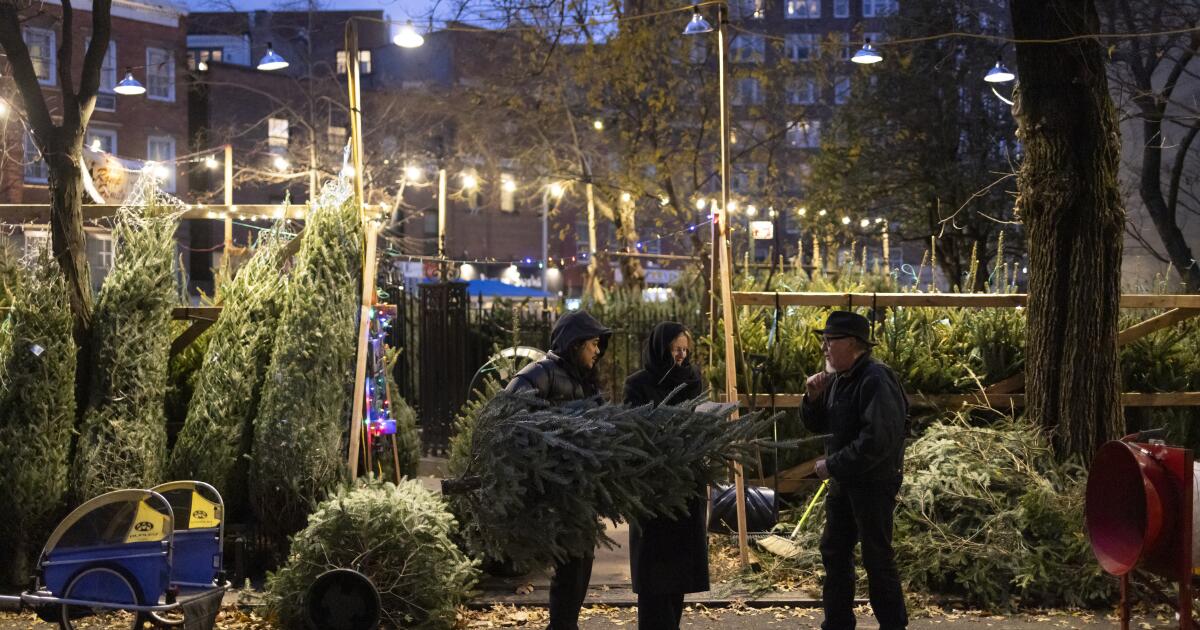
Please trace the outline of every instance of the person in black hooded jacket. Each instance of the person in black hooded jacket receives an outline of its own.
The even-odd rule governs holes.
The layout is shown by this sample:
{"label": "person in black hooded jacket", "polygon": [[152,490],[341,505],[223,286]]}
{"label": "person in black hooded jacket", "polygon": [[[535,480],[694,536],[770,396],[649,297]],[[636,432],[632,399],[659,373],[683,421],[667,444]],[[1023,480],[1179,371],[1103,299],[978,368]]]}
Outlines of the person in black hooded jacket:
{"label": "person in black hooded jacket", "polygon": [[[630,559],[633,590],[638,596],[638,627],[642,630],[674,630],[679,628],[685,593],[708,591],[709,585],[706,522],[706,501],[701,488],[689,501],[687,514],[677,518],[659,517],[648,520],[630,529]],[[624,385],[625,402],[631,405],[662,404],[677,387],[683,386],[667,403],[679,404],[702,394],[702,380],[698,369],[691,362],[692,337],[684,325],[674,322],[662,322],[655,326],[643,350],[643,369],[629,376]]]}
{"label": "person in black hooded jacket", "polygon": [[[577,311],[561,316],[551,331],[551,348],[545,358],[524,367],[507,385],[506,392],[533,395],[557,405],[596,396],[599,392],[596,364],[605,351],[612,332],[585,311]],[[585,556],[572,558],[556,565],[551,579],[549,609],[550,620],[548,630],[577,630],[579,613],[587,593],[594,556],[590,551]]]}

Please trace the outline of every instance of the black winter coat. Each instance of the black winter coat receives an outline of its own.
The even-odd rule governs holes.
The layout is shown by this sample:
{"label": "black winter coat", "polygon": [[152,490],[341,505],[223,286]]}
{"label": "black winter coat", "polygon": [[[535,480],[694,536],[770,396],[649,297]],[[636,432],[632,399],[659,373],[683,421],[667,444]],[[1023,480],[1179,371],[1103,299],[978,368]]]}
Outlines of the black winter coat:
{"label": "black winter coat", "polygon": [[[708,591],[709,585],[706,520],[706,499],[702,488],[697,488],[697,494],[688,500],[687,513],[677,518],[657,517],[632,526],[630,532],[630,554],[632,586],[635,593],[674,594]],[[656,326],[643,353],[644,369],[628,377],[624,389],[625,403],[630,405],[659,404],[680,384],[684,387],[668,403],[679,403],[699,396],[702,391],[702,381],[698,369],[689,362],[675,367],[669,348],[672,340],[686,330],[680,323],[664,322]]]}
{"label": "black winter coat", "polygon": [[531,393],[555,405],[591,397],[599,394],[596,382],[576,366],[570,357],[575,345],[590,338],[599,337],[602,357],[612,332],[585,311],[576,311],[560,317],[552,330],[550,350],[545,358],[524,367],[507,385],[506,390],[511,393]]}
{"label": "black winter coat", "polygon": [[899,479],[902,472],[908,405],[902,386],[891,368],[866,353],[860,357],[850,369],[836,375],[821,396],[813,399],[806,394],[801,409],[802,423],[813,433],[830,434],[826,441],[826,463],[829,474],[838,483],[849,486]]}

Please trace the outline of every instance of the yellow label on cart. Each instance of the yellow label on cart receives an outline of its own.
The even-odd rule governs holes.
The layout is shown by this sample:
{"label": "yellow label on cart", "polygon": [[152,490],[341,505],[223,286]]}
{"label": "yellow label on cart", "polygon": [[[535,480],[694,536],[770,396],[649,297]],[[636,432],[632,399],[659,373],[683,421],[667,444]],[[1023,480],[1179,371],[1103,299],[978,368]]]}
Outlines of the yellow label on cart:
{"label": "yellow label on cart", "polygon": [[221,517],[219,511],[221,507],[204,498],[197,492],[193,491],[191,502],[191,510],[188,527],[190,529],[195,529],[214,528],[219,526]]}
{"label": "yellow label on cart", "polygon": [[137,512],[129,531],[125,539],[125,543],[148,542],[162,540],[165,536],[166,517],[144,501],[138,503]]}

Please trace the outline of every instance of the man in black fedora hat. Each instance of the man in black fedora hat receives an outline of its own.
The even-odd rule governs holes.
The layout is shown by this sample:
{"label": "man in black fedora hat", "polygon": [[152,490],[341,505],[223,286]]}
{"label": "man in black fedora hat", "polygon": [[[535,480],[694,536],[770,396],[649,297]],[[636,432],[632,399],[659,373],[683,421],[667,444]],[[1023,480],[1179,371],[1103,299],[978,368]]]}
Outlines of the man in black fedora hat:
{"label": "man in black fedora hat", "polygon": [[850,311],[836,311],[829,314],[824,328],[813,331],[822,338],[826,370],[808,377],[800,416],[807,429],[826,435],[826,456],[816,463],[816,475],[830,481],[826,505],[826,522],[820,545],[826,576],[823,586],[824,630],[852,630],[855,626],[853,603],[855,588],[854,546],[861,540],[863,564],[869,581],[869,599],[881,630],[898,630],[907,626],[907,614],[892,545],[893,521],[897,495],[901,484],[907,409],[907,400],[898,378],[888,366],[873,357],[869,320]]}

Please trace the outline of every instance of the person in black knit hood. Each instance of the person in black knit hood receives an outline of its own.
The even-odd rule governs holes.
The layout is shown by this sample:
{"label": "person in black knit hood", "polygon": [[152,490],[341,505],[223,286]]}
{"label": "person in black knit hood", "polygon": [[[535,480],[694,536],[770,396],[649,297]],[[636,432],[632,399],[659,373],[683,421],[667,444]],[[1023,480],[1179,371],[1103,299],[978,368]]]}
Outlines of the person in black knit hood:
{"label": "person in black knit hood", "polygon": [[[688,500],[687,514],[674,518],[664,516],[648,520],[630,529],[630,555],[632,586],[638,597],[638,627],[642,630],[678,630],[683,608],[684,594],[709,590],[706,520],[706,499],[699,487],[696,494]],[[655,326],[643,351],[643,369],[629,376],[624,385],[625,402],[630,405],[659,404],[679,404],[702,394],[702,380],[698,368],[691,363],[692,337],[684,325],[674,322],[662,322]],[[681,390],[666,400],[681,385]]]}
{"label": "person in black knit hood", "polygon": [[[561,316],[551,331],[551,348],[545,358],[524,367],[508,384],[506,391],[519,394],[534,395],[556,405],[588,398],[599,394],[596,364],[605,351],[612,332],[585,311],[577,311]],[[584,556],[571,558],[555,566],[550,588],[549,615],[549,630],[577,630],[579,613],[587,593],[594,555],[591,551]]]}

